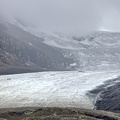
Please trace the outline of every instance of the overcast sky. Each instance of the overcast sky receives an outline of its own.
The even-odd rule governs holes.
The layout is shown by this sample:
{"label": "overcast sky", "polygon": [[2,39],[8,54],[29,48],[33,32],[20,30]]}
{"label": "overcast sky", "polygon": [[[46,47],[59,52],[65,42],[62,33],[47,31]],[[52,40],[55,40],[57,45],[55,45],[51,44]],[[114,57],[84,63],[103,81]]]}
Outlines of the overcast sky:
{"label": "overcast sky", "polygon": [[81,33],[85,33],[97,30],[103,30],[120,31],[120,4],[120,0],[0,0],[0,11],[2,14],[6,14],[11,16],[18,17],[23,20],[29,25],[36,26],[38,29],[47,31],[64,33],[65,34],[71,34],[78,35]]}

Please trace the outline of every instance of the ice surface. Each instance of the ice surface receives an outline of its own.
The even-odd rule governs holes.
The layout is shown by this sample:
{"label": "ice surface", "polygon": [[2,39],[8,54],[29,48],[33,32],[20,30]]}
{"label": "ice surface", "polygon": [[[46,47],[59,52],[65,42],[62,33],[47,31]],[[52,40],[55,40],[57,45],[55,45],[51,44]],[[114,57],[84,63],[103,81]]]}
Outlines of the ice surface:
{"label": "ice surface", "polygon": [[0,76],[0,107],[2,108],[15,107],[74,107],[87,108],[91,108],[91,110],[94,106],[93,103],[90,98],[86,95],[87,92],[102,84],[107,80],[114,78],[117,78],[120,74],[120,72],[113,71],[105,72],[82,72],[72,71],[66,72],[68,71],[64,72],[46,72],[34,73],[22,74],[14,75]]}

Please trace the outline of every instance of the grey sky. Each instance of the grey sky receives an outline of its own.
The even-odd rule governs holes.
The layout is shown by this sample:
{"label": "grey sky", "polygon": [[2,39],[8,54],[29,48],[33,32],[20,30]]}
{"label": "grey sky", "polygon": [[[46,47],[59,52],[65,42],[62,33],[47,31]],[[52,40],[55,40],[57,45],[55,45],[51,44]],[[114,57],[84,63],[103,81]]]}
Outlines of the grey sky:
{"label": "grey sky", "polygon": [[20,18],[26,22],[30,25],[31,24],[37,27],[38,29],[47,31],[58,32],[68,34],[73,34],[78,35],[81,33],[85,33],[100,29],[105,30],[107,30],[120,31],[120,23],[119,25],[120,17],[120,0],[0,0],[0,12],[4,14],[15,16]]}

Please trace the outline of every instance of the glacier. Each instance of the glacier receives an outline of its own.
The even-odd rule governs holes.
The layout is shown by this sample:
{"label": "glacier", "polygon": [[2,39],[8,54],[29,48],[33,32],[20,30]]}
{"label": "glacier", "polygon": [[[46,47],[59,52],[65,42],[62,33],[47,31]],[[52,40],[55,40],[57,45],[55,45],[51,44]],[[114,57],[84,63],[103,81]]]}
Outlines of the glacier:
{"label": "glacier", "polygon": [[46,72],[30,73],[11,75],[4,75],[0,76],[0,108],[6,108],[27,107],[70,107],[83,108],[92,109],[96,106],[94,106],[94,101],[98,98],[94,98],[94,100],[87,95],[88,92],[94,89],[103,84],[108,80],[116,78],[120,76],[120,71],[100,71],[92,72],[88,71],[84,72],[74,71],[62,71],[60,72]]}

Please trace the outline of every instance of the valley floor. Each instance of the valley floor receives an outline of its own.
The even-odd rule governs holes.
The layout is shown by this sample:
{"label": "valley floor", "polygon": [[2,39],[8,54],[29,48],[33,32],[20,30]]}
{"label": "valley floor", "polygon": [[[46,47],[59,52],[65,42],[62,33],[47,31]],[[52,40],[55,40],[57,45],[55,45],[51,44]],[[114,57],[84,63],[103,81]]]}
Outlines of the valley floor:
{"label": "valley floor", "polygon": [[5,110],[0,110],[0,120],[120,120],[120,115],[119,113],[115,113],[102,111],[92,110],[84,109],[68,108],[22,108],[10,109],[10,108],[6,110],[4,109]]}

